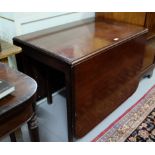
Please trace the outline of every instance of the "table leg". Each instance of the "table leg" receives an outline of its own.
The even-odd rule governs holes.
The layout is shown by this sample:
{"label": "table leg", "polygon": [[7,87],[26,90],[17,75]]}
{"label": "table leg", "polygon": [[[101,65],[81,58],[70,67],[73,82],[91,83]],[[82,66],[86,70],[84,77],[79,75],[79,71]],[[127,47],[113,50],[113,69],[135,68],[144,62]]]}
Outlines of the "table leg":
{"label": "table leg", "polygon": [[65,79],[66,77],[66,99],[67,109],[67,113],[68,129],[68,141],[71,142],[74,140],[75,130],[75,111],[73,99],[73,88],[72,83],[71,74],[67,73]]}
{"label": "table leg", "polygon": [[21,128],[19,128],[17,129],[9,135],[11,140],[11,142],[17,142],[15,141],[21,142],[25,141],[23,139],[22,131]]}
{"label": "table leg", "polygon": [[53,101],[52,96],[52,92],[50,91],[48,79],[46,82],[46,86],[47,90],[46,88],[47,92],[47,102],[48,104],[52,104]]}
{"label": "table leg", "polygon": [[50,70],[46,69],[46,86],[47,96],[47,100],[48,104],[52,104],[53,100],[52,99],[52,91],[50,89],[50,82],[49,71]]}
{"label": "table leg", "polygon": [[14,132],[13,132],[9,134],[11,142],[17,142],[16,137]]}
{"label": "table leg", "polygon": [[39,130],[37,120],[36,114],[34,113],[32,117],[28,123],[28,127],[30,135],[31,141],[34,142],[39,142],[40,141],[39,134]]}

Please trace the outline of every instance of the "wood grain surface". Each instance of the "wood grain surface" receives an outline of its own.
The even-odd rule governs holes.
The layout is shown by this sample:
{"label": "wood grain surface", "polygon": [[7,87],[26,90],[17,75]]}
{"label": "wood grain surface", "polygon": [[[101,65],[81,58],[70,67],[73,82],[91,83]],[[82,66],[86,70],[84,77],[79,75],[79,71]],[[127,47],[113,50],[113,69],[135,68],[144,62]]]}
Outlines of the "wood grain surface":
{"label": "wood grain surface", "polygon": [[[56,90],[55,87],[59,81],[64,81],[64,85],[66,88],[67,114],[68,126],[68,135],[69,141],[73,141],[74,138],[80,138],[86,134],[114,110],[136,90],[139,80],[144,54],[147,29],[142,27],[124,23],[107,20],[90,22],[54,32],[52,29],[44,30],[30,34],[14,38],[14,44],[22,47],[23,51],[17,57],[17,63],[20,70],[31,76],[41,76],[35,79],[39,86],[44,91],[44,95],[48,95],[51,90]],[[59,79],[54,85],[50,85],[50,87],[46,87],[46,83],[52,83],[56,80],[48,77],[53,75]],[[33,69],[29,69],[31,65]],[[43,75],[43,70],[46,71]],[[43,78],[45,80],[38,80]]]}
{"label": "wood grain surface", "polygon": [[[37,89],[37,85],[35,81],[31,78],[24,74],[16,70],[9,68],[8,66],[1,63],[0,64],[0,80],[4,80],[15,86],[15,91],[7,96],[0,100],[0,137],[2,137],[12,132],[19,127],[24,123],[28,121],[30,121],[34,114],[34,109],[33,109],[35,102],[35,94]],[[34,127],[33,130],[34,131],[37,127]],[[37,135],[37,129],[35,135]]]}

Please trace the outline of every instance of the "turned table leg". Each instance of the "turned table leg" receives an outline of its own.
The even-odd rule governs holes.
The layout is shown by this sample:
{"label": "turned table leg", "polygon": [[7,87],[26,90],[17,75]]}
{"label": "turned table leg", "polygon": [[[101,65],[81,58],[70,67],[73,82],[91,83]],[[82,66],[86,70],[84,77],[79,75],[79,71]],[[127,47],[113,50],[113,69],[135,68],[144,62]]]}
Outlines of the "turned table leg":
{"label": "turned table leg", "polygon": [[16,142],[16,140],[17,142],[16,137],[14,132],[9,134],[11,142]]}
{"label": "turned table leg", "polygon": [[39,142],[40,140],[39,135],[39,131],[37,119],[35,112],[32,117],[28,123],[28,127],[30,136],[32,142]]}

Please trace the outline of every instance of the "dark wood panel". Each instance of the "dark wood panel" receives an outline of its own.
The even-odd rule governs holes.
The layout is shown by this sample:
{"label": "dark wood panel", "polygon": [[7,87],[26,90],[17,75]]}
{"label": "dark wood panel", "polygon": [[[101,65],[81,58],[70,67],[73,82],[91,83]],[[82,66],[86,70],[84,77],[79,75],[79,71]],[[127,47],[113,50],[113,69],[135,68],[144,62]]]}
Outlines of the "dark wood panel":
{"label": "dark wood panel", "polygon": [[149,39],[153,37],[155,37],[155,12],[149,12],[146,14],[146,18],[144,26],[148,28],[149,29],[148,38]]}
{"label": "dark wood panel", "polygon": [[143,65],[142,70],[146,69],[148,67],[154,63],[155,49],[155,39],[151,39],[147,41],[146,46],[146,50],[145,51]]}
{"label": "dark wood panel", "polygon": [[2,137],[8,134],[13,131],[17,128],[21,126],[22,124],[26,122],[32,117],[33,111],[32,104],[31,104],[27,102],[26,104],[28,105],[18,108],[13,112],[10,111],[10,112],[5,113],[5,115],[2,115],[4,116],[0,118],[0,137]]}
{"label": "dark wood panel", "polygon": [[98,20],[109,19],[113,20],[118,21],[129,23],[141,26],[144,26],[146,13],[144,12],[97,12],[96,15],[96,19]]}
{"label": "dark wood panel", "polygon": [[144,50],[145,42],[145,38],[140,38],[133,40],[116,47],[101,54],[76,66],[75,67],[75,91],[76,113],[76,135],[78,138],[83,136],[94,127],[108,115],[116,108],[134,92],[137,87],[139,79],[139,75],[142,65]]}

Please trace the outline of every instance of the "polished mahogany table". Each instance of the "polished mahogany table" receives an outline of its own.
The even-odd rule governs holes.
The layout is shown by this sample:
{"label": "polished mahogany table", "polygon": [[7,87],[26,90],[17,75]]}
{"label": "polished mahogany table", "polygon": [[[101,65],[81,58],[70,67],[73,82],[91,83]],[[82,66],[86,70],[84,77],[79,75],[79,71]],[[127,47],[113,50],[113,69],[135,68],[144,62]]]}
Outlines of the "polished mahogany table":
{"label": "polished mahogany table", "polygon": [[91,21],[85,23],[75,24],[75,23],[66,25],[59,28],[52,28],[17,37],[14,38],[14,44],[22,47],[23,52],[16,56],[19,70],[20,70],[32,77],[37,81],[39,88],[38,86],[37,98],[38,100],[46,96],[48,97],[48,103],[52,102],[51,93],[65,86],[66,90],[67,111],[68,125],[68,135],[69,141],[73,141],[74,138],[80,138],[86,134],[98,124],[132,94],[136,89],[139,81],[145,47],[145,36],[147,32],[145,28],[123,23],[110,21],[97,22]]}
{"label": "polished mahogany table", "polygon": [[1,99],[0,100],[0,137],[2,137],[8,134],[10,134],[11,139],[12,141],[16,141],[14,134],[14,131],[22,125],[23,123],[28,122],[28,127],[31,139],[31,141],[39,141],[39,138],[38,129],[35,111],[35,104],[37,85],[35,81],[31,78],[24,74],[18,71],[12,69],[6,65],[0,63],[0,79],[8,81],[9,83],[14,85],[15,87],[15,91],[9,95]]}

